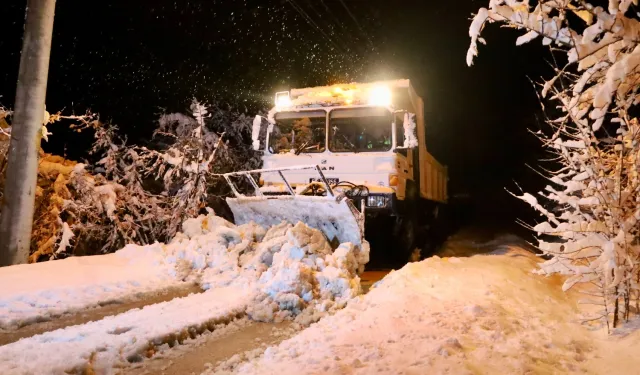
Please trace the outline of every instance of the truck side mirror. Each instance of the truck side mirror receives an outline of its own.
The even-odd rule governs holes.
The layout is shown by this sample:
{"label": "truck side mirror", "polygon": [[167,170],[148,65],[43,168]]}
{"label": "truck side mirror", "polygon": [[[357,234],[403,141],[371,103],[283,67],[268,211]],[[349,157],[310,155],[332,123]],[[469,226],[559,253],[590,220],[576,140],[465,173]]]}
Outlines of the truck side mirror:
{"label": "truck side mirror", "polygon": [[[270,134],[273,130],[273,124],[267,119],[257,114],[253,121],[252,128],[252,146],[255,151],[263,151],[267,148],[268,142],[268,138]],[[264,123],[266,122],[267,124],[266,129]]]}
{"label": "truck side mirror", "polygon": [[252,128],[252,144],[253,148],[256,152],[260,150],[260,135],[262,126],[262,118],[260,115],[256,115],[256,116],[253,121]]}

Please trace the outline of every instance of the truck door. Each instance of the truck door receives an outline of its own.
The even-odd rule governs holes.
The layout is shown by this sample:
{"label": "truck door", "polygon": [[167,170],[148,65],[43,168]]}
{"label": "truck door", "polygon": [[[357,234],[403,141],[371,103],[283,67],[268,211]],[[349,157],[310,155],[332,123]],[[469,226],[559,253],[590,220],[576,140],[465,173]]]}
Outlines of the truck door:
{"label": "truck door", "polygon": [[398,175],[398,183],[396,189],[396,195],[398,199],[403,200],[405,199],[406,183],[408,181],[414,180],[412,163],[412,150],[404,148],[404,129],[403,125],[404,117],[404,112],[399,112],[394,114],[394,124],[396,144],[396,167],[395,165]]}

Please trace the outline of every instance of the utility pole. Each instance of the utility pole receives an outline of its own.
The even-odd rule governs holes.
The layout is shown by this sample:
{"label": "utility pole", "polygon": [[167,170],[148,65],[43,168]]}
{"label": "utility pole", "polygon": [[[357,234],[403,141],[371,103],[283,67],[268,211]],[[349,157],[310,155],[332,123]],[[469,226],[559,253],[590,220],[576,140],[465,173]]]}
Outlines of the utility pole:
{"label": "utility pole", "polygon": [[34,211],[41,136],[41,128],[44,122],[45,104],[55,5],[55,0],[27,0],[25,26],[14,110],[12,121],[12,130],[9,148],[7,169],[0,221],[0,266],[27,263],[29,254]]}

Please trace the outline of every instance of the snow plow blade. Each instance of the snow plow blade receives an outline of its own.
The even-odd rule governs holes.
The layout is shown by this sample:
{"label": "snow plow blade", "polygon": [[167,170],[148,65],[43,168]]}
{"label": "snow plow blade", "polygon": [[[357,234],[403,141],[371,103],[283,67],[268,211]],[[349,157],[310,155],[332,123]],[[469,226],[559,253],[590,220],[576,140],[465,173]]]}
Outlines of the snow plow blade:
{"label": "snow plow blade", "polygon": [[236,224],[243,224],[253,221],[264,227],[269,227],[285,221],[294,224],[301,222],[324,233],[329,240],[337,239],[340,243],[349,242],[360,246],[362,239],[358,220],[352,211],[349,202],[345,199],[339,202],[332,198],[307,196],[280,196],[271,198],[263,197],[228,198],[227,202],[234,216]]}
{"label": "snow plow blade", "polygon": [[[298,222],[302,222],[308,226],[322,231],[330,241],[336,240],[340,243],[349,242],[357,246],[362,245],[364,234],[364,213],[358,211],[350,200],[343,196],[335,196],[332,190],[318,166],[302,166],[277,169],[266,169],[231,173],[220,175],[225,178],[236,198],[227,198],[226,201],[234,216],[235,225],[241,225],[252,221],[267,228],[285,221],[295,225]],[[317,171],[326,191],[326,196],[313,196],[296,194],[282,173],[284,170],[313,169]],[[267,196],[261,192],[252,174],[261,174],[264,173],[279,173],[290,195]],[[247,196],[240,193],[230,177],[246,177],[253,187],[255,192],[255,196]]]}

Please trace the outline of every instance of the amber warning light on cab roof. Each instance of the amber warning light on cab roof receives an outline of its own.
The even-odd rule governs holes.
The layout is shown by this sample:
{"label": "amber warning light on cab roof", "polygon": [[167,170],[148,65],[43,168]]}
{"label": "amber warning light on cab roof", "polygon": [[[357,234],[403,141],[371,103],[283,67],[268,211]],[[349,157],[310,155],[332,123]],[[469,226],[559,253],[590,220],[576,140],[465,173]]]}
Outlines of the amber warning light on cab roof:
{"label": "amber warning light on cab roof", "polygon": [[[366,101],[369,105],[387,107],[392,104],[392,95],[391,90],[388,86],[382,85],[378,85],[364,91]],[[344,90],[339,87],[337,87],[329,91],[317,93],[318,97],[340,97],[344,99],[342,104],[349,105],[353,104],[354,90]],[[278,110],[293,107],[294,104],[289,91],[276,92],[275,99],[275,105]]]}

